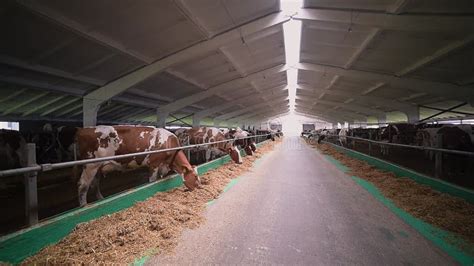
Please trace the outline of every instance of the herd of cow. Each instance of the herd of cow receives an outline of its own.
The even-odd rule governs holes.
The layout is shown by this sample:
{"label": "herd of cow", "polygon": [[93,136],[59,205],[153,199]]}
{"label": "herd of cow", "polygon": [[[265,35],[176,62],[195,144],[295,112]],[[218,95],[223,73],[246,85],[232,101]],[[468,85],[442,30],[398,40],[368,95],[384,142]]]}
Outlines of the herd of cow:
{"label": "herd of cow", "polygon": [[[350,136],[382,142],[376,146],[380,147],[380,155],[386,157],[391,149],[398,150],[382,143],[392,143],[426,147],[437,148],[469,152],[474,152],[474,125],[464,124],[465,125],[445,124],[418,124],[399,123],[377,128],[329,129],[324,129],[302,132],[302,136],[312,140],[320,142],[330,135],[337,135],[337,138],[330,139],[343,146],[350,146],[354,147],[354,140],[346,136]],[[443,173],[444,177],[455,178],[472,175],[474,169],[473,158],[468,156],[443,153]],[[403,149],[402,153],[393,154],[390,152],[390,158],[398,160],[401,164],[404,158],[397,158],[401,156],[408,158],[413,158],[411,155],[407,157],[407,152],[421,156],[425,156],[424,161],[420,158],[419,162],[435,162],[435,152],[427,150],[420,154],[405,148],[398,148],[399,152]],[[421,169],[426,167],[418,166]]]}
{"label": "herd of cow", "polygon": [[[253,155],[256,150],[256,138],[244,138],[259,135],[268,134],[266,138],[274,140],[282,135],[281,132],[276,132],[265,130],[220,129],[212,127],[184,128],[171,131],[166,129],[147,126],[133,126],[129,125],[115,126],[99,126],[82,128],[65,126],[54,128],[47,123],[40,132],[25,134],[10,130],[0,130],[0,170],[12,169],[25,166],[25,147],[27,142],[35,143],[37,148],[36,154],[38,163],[50,163],[68,161],[75,159],[87,159],[174,148],[195,144],[216,143],[195,147],[193,152],[205,151],[207,160],[220,156],[228,154],[235,163],[242,164],[242,159],[239,148],[244,149],[247,155]],[[84,165],[78,183],[79,202],[82,207],[87,203],[87,193],[90,187],[94,187],[96,198],[103,199],[99,187],[99,179],[112,171],[119,171],[132,168],[146,167],[150,170],[149,180],[153,181],[171,171],[175,171],[183,176],[185,186],[191,191],[200,184],[195,165],[194,167],[181,148],[175,150],[96,163],[91,163]]]}
{"label": "herd of cow", "polygon": [[[390,124],[387,126],[378,128],[330,129],[322,129],[309,132],[303,132],[302,134],[311,139],[317,137],[320,141],[326,135],[331,134],[338,135],[340,144],[346,147],[348,140],[345,136],[350,136],[390,143],[394,143],[417,146],[432,147],[455,150],[474,152],[474,125],[434,124],[418,124],[398,123],[396,124]],[[440,141],[441,146],[437,145]]]}

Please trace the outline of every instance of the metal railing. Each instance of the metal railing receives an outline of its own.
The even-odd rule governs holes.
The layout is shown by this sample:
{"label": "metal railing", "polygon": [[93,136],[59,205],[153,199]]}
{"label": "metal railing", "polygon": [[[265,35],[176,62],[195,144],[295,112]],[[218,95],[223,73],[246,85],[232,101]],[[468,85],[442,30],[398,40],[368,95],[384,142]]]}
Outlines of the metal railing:
{"label": "metal railing", "polygon": [[188,150],[194,148],[222,143],[231,142],[242,139],[248,139],[252,138],[259,142],[260,138],[268,136],[272,134],[264,134],[260,135],[256,135],[239,138],[228,139],[220,141],[209,142],[178,147],[149,151],[133,153],[97,158],[78,160],[66,162],[56,163],[36,164],[36,145],[33,143],[28,143],[26,149],[27,167],[4,170],[0,171],[0,177],[24,175],[25,197],[25,213],[28,226],[31,226],[38,223],[38,208],[37,185],[37,177],[38,173],[88,164],[140,156],[144,156],[152,154],[180,150]]}
{"label": "metal railing", "polygon": [[[402,144],[394,143],[379,141],[371,140],[363,138],[348,136],[344,136],[329,134],[331,135],[326,135],[326,137],[332,137],[343,138],[352,139],[360,141],[365,142],[382,145],[390,146],[394,146],[414,149],[426,151],[430,151],[446,153],[461,155],[467,156],[474,157],[474,152],[470,152],[464,151],[454,150],[438,148],[429,147],[425,146],[421,146]],[[438,137],[437,140],[442,140],[442,138]]]}
{"label": "metal railing", "polygon": [[[328,138],[336,138],[340,142],[335,144],[342,144],[340,140],[342,138],[349,139],[353,140],[352,145],[352,150],[356,150],[355,145],[356,141],[368,143],[368,155],[372,157],[375,151],[372,146],[379,145],[382,149],[389,146],[395,147],[406,148],[416,150],[433,152],[434,162],[434,177],[437,178],[442,179],[443,175],[443,153],[446,154],[459,155],[474,158],[474,152],[470,152],[466,151],[437,148],[437,147],[442,147],[443,143],[442,144],[443,139],[440,133],[437,136],[435,145],[438,146],[436,147],[418,146],[380,141],[372,140],[358,137],[346,136],[342,136],[334,134],[329,134],[325,135]],[[322,142],[332,143],[328,141],[324,141]],[[348,144],[345,148],[350,148]]]}

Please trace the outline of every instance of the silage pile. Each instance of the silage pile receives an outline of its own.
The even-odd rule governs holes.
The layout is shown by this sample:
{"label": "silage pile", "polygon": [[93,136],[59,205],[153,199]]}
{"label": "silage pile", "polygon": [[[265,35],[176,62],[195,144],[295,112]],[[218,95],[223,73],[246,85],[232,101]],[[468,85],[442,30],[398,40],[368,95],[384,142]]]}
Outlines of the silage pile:
{"label": "silage pile", "polygon": [[131,208],[85,223],[77,225],[69,235],[56,244],[44,248],[36,255],[25,260],[22,264],[128,264],[142,256],[152,254],[171,253],[176,246],[179,238],[185,228],[196,228],[205,221],[204,212],[206,203],[218,197],[230,180],[241,175],[252,167],[253,162],[267,152],[272,150],[279,141],[268,142],[259,147],[255,155],[243,157],[243,164],[239,165],[230,162],[201,176],[202,188],[189,192],[182,187],[166,192],[159,193],[145,201],[137,203]]}
{"label": "silage pile", "polygon": [[398,177],[392,173],[383,171],[372,166],[367,163],[350,157],[338,151],[334,148],[327,144],[314,145],[325,154],[332,156],[346,166],[350,168],[350,174],[364,179],[375,185],[381,192],[385,196],[394,202],[399,208],[403,209],[412,215],[441,229],[451,232],[467,241],[468,245],[462,247],[472,254],[474,254],[474,205],[462,199],[443,193],[437,191],[426,185],[420,184],[407,177]]}

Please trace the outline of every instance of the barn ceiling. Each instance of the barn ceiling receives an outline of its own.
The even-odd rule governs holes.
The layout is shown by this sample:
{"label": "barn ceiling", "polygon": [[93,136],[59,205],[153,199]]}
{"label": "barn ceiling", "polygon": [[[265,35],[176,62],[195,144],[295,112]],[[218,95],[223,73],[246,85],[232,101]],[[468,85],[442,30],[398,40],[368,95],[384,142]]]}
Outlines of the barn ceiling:
{"label": "barn ceiling", "polygon": [[[374,117],[381,121],[385,121],[389,112],[402,113],[408,117],[414,116],[415,120],[429,116],[439,111],[420,106],[448,109],[463,102],[469,103],[462,107],[465,112],[474,114],[474,109],[469,104],[474,104],[474,53],[474,5],[472,1],[379,0],[366,1],[352,0],[341,1],[307,0],[302,4],[304,8],[294,17],[302,21],[302,35],[300,57],[301,66],[298,72],[298,81],[296,110],[303,113],[320,115],[328,120],[339,121],[365,120],[369,117]],[[461,114],[447,113],[443,117],[458,116]]]}
{"label": "barn ceiling", "polygon": [[[465,102],[469,103],[443,116],[469,116],[474,110],[469,104],[474,104],[474,4],[469,0],[452,1],[396,0],[321,0],[303,1],[301,9],[291,17],[283,13],[279,0],[217,0],[195,1],[189,0],[135,1],[131,0],[93,1],[8,0],[0,2],[0,27],[2,34],[0,45],[0,120],[83,121],[84,101],[100,104],[98,123],[154,123],[160,114],[168,114],[168,121],[191,116],[211,124],[212,120],[230,122],[254,121],[289,112],[291,104],[288,98],[295,97],[295,112],[317,116],[330,122],[365,121],[369,118],[386,119],[388,114],[397,112],[412,117],[414,113],[425,117],[439,111],[427,107],[445,109]],[[301,20],[301,41],[298,64],[286,65],[284,23]],[[288,69],[297,69],[297,88],[293,96],[288,84]]]}

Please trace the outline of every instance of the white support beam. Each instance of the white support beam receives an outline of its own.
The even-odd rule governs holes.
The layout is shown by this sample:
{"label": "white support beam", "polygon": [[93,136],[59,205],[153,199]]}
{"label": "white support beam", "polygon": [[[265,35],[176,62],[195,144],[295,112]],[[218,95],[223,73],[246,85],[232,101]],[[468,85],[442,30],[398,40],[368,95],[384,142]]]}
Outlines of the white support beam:
{"label": "white support beam", "polygon": [[72,20],[52,9],[46,6],[39,1],[19,1],[19,3],[27,8],[32,11],[40,15],[49,19],[59,25],[63,27],[67,28],[80,35],[88,39],[101,44],[108,47],[112,48],[118,52],[143,62],[150,63],[154,60],[136,51],[134,51],[126,47],[122,44],[108,37],[101,34],[100,32],[94,31],[73,20]]}
{"label": "white support beam", "polygon": [[49,93],[50,92],[44,92],[29,98],[29,99],[18,104],[14,106],[9,108],[2,113],[2,115],[6,115],[11,113],[17,110],[22,107],[27,105],[43,97]]}
{"label": "white support beam", "polygon": [[303,112],[307,114],[310,114],[315,115],[328,122],[333,123],[331,124],[343,123],[346,121],[350,122],[354,122],[352,118],[343,117],[333,114],[330,115],[330,116],[316,112],[313,110],[308,110],[302,109],[304,110],[299,110],[299,112]]}
{"label": "white support beam", "polygon": [[[338,75],[334,75],[334,76],[330,82],[324,89],[324,91],[329,90],[330,90],[335,83],[339,80],[340,76]],[[324,97],[325,93],[326,92],[322,92],[319,96],[318,98],[321,99]]]}
{"label": "white support beam", "polygon": [[344,68],[348,69],[352,67],[352,66],[357,60],[360,56],[365,50],[380,33],[382,31],[378,28],[373,28],[369,33],[367,37],[363,42],[352,55],[349,60],[348,60],[344,66]]}
{"label": "white support beam", "polygon": [[295,111],[298,112],[317,117],[331,123],[335,123],[343,121],[347,119],[334,114],[333,114],[330,116],[323,114],[318,113],[318,112],[308,108],[301,107],[297,107]]}
{"label": "white support beam", "polygon": [[366,120],[367,118],[367,116],[362,114],[354,113],[356,112],[345,111],[337,109],[336,110],[332,109],[322,109],[315,107],[313,107],[312,110],[319,112],[328,116],[332,115],[330,114],[335,114],[341,117],[352,118],[350,119],[359,120]]}
{"label": "white support beam", "polygon": [[311,103],[315,104],[319,103],[332,106],[337,106],[341,107],[345,109],[351,110],[362,113],[368,115],[384,114],[385,112],[371,108],[364,106],[351,103],[346,103],[333,101],[316,99],[307,97],[303,98],[298,98],[297,96],[297,100],[302,101],[313,102]]}
{"label": "white support beam", "polygon": [[462,40],[455,41],[440,49],[435,51],[434,53],[425,57],[420,60],[415,62],[402,70],[396,73],[397,76],[402,76],[411,73],[440,59],[444,57],[461,48],[465,47],[474,40],[474,35],[470,35]]}
{"label": "white support beam", "polygon": [[379,124],[384,123],[388,122],[387,121],[387,116],[385,115],[380,115],[376,117],[378,118],[377,119]]}
{"label": "white support beam", "polygon": [[446,15],[439,16],[421,15],[403,15],[403,16],[384,13],[379,13],[364,11],[336,10],[322,9],[301,9],[293,18],[306,21],[311,24],[312,23],[328,22],[343,23],[350,25],[356,25],[379,28],[385,30],[432,32],[474,32],[474,17],[470,16]]}
{"label": "white support beam", "polygon": [[286,102],[281,102],[281,104],[279,104],[273,108],[270,108],[266,106],[258,106],[258,108],[237,115],[229,119],[226,119],[227,122],[233,123],[244,120],[248,119],[259,114],[270,112],[272,112],[276,110],[281,108],[285,108],[289,104]]}
{"label": "white support beam", "polygon": [[321,110],[312,106],[308,106],[300,103],[299,105],[298,103],[298,108],[303,108],[307,110],[312,110],[310,111],[316,112],[321,115],[325,115],[327,117],[333,117],[339,119],[344,118],[342,119],[357,120],[362,120],[367,118],[367,116],[361,114],[353,113],[345,111],[340,110],[328,109]]}
{"label": "white support beam", "polygon": [[222,120],[226,120],[244,113],[258,109],[264,106],[265,107],[271,106],[276,103],[283,101],[287,101],[287,97],[285,96],[284,98],[280,96],[277,96],[279,97],[272,98],[265,102],[260,102],[254,105],[241,109],[231,112],[215,117],[215,119]]}
{"label": "white support beam", "polygon": [[23,113],[22,116],[23,117],[27,116],[39,110],[48,106],[61,100],[66,97],[66,95],[62,95],[54,98],[40,105],[34,107]]}
{"label": "white support beam", "polygon": [[385,74],[356,70],[347,70],[343,68],[309,63],[299,63],[297,67],[303,70],[313,71],[335,75],[339,75],[356,79],[364,79],[373,80],[374,82],[379,81],[396,87],[407,88],[414,91],[422,92],[457,100],[474,102],[474,96],[471,88],[447,83],[401,77]]}
{"label": "white support beam", "polygon": [[411,0],[397,0],[394,4],[389,6],[386,11],[387,11],[387,13],[397,14],[401,14],[404,10],[407,5],[408,5]]}
{"label": "white support beam", "polygon": [[24,69],[30,70],[47,74],[68,79],[82,82],[93,85],[100,86],[105,85],[106,81],[84,76],[78,75],[80,74],[75,75],[61,70],[49,67],[36,64],[32,64],[22,61],[18,59],[9,57],[1,54],[0,59],[0,63]]}
{"label": "white support beam", "polygon": [[[245,103],[250,100],[254,99],[259,96],[251,94],[249,95],[239,99],[230,101],[226,103],[207,109],[195,113],[195,116],[201,119],[218,112],[222,111],[231,107],[237,105]],[[264,91],[260,91],[260,95],[271,92],[272,90],[276,90],[281,87],[281,94],[270,94],[273,96],[281,96],[288,95],[288,94],[287,90],[283,90],[286,86],[287,85],[284,85],[280,86],[274,87]]]}
{"label": "white support beam", "polygon": [[[267,118],[280,114],[284,113],[288,110],[289,106],[288,105],[285,109],[285,107],[261,113],[255,114],[254,113],[243,116],[237,119],[237,120],[256,119],[263,119]],[[233,119],[231,120],[229,120],[229,122],[236,121]]]}
{"label": "white support beam", "polygon": [[80,100],[80,98],[74,98],[67,101],[53,107],[48,110],[45,111],[41,114],[39,115],[42,117],[54,112],[64,107],[74,103]]}
{"label": "white support beam", "polygon": [[283,71],[286,71],[288,67],[284,65],[280,66],[274,67],[260,71],[242,78],[238,78],[233,80],[213,87],[201,92],[196,93],[187,97],[182,98],[175,101],[171,103],[164,105],[159,108],[160,112],[168,112],[168,113],[176,111],[216,94],[218,92],[229,90],[238,86],[256,79],[261,79],[268,75],[279,73]]}
{"label": "white support beam", "polygon": [[291,18],[285,16],[280,12],[279,12],[248,23],[239,27],[216,36],[208,40],[201,42],[181,51],[154,62],[122,77],[86,95],[85,98],[99,100],[103,102],[109,99],[148,78],[159,73],[172,66],[194,57],[217,49],[232,41],[241,39],[241,38],[287,21]]}
{"label": "white support beam", "polygon": [[99,108],[100,110],[100,105],[101,101],[95,101],[97,100],[83,98],[83,104],[82,102],[83,110],[83,127],[97,126],[97,115]]}
{"label": "white support beam", "polygon": [[[303,84],[298,84],[299,89],[310,92],[315,93],[325,92],[326,94],[331,95],[351,98],[357,100],[369,103],[373,105],[378,104],[391,107],[403,111],[414,107],[412,104],[398,101],[380,97],[365,95],[360,95],[345,91],[336,90],[326,91],[323,89],[314,88],[310,86]],[[300,95],[303,97],[305,95]]]}
{"label": "white support beam", "polygon": [[156,113],[157,117],[157,122],[156,126],[160,128],[165,128],[166,124],[166,121],[170,113],[164,110],[160,110],[158,109]]}
{"label": "white support beam", "polygon": [[195,127],[199,127],[201,122],[201,118],[197,117],[195,116],[197,115],[193,115],[192,120],[192,126]]}

